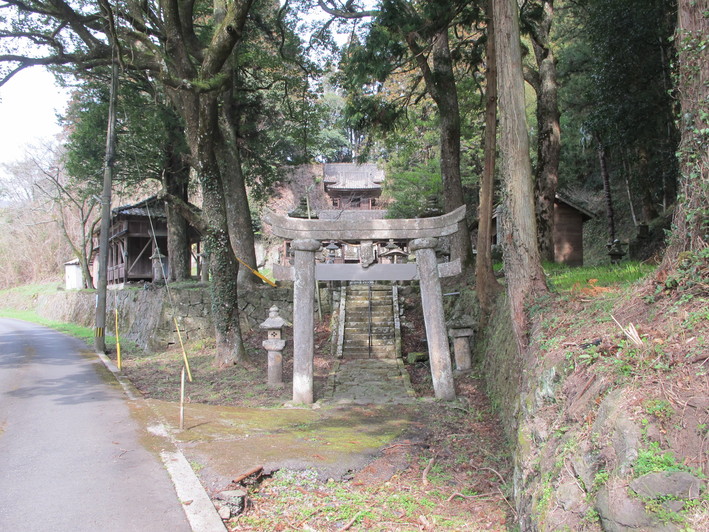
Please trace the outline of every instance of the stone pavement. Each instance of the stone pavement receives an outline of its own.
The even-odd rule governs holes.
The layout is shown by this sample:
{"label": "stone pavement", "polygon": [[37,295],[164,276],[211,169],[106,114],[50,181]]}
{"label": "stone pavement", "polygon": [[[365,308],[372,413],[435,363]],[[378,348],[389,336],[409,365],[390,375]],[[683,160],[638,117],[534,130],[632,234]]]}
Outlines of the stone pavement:
{"label": "stone pavement", "polygon": [[346,359],[338,360],[333,369],[323,399],[324,403],[347,404],[406,404],[414,401],[415,395],[408,374],[401,359],[383,359],[369,358],[367,359]]}

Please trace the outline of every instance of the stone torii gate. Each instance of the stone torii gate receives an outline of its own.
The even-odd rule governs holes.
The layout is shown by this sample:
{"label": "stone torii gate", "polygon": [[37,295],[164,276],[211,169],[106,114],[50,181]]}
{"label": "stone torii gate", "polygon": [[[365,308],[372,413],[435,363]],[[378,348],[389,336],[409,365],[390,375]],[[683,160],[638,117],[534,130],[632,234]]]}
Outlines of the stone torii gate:
{"label": "stone torii gate", "polygon": [[[293,382],[293,402],[309,404],[313,403],[314,305],[316,280],[420,280],[421,295],[434,391],[437,399],[454,400],[455,396],[450,353],[445,324],[440,278],[457,274],[461,272],[460,261],[437,264],[435,252],[439,237],[453,235],[458,229],[458,224],[465,218],[465,205],[442,216],[416,219],[327,220],[292,218],[267,212],[262,220],[271,226],[274,235],[291,240],[291,249],[295,251],[293,267],[274,267],[274,274],[278,280],[290,280],[294,281],[293,331],[294,353]],[[360,241],[364,247],[371,246],[373,240],[407,240],[416,257],[416,264],[372,264],[368,267],[358,264],[316,264],[315,253],[321,246],[321,241]]]}

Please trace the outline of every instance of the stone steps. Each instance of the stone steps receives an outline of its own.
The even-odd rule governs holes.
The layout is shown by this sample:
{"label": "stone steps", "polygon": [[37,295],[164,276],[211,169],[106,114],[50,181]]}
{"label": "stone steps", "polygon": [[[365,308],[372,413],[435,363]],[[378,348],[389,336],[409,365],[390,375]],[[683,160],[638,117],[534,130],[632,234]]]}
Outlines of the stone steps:
{"label": "stone steps", "polygon": [[391,287],[387,285],[349,285],[346,290],[345,316],[343,330],[342,357],[349,359],[372,358],[383,359],[394,359],[399,355],[396,351],[395,328]]}
{"label": "stone steps", "polygon": [[343,359],[367,359],[371,358],[386,359],[392,359],[396,358],[393,349],[349,349],[347,350],[343,350]]}
{"label": "stone steps", "polygon": [[[361,322],[360,324],[352,323],[345,327],[345,336],[360,334],[368,334],[368,322]],[[382,337],[394,337],[395,331],[393,327],[389,326],[373,326],[371,329],[372,334]]]}

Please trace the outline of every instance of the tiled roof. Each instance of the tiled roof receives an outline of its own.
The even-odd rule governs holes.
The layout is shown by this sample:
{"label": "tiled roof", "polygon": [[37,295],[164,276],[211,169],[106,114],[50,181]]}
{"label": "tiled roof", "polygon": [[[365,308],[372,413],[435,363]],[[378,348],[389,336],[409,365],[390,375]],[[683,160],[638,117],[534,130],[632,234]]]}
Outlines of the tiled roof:
{"label": "tiled roof", "polygon": [[324,182],[327,190],[364,190],[381,189],[381,184],[384,179],[384,174],[383,170],[379,169],[376,164],[332,163],[324,164]]}
{"label": "tiled roof", "polygon": [[158,201],[156,196],[152,196],[134,204],[117,207],[113,209],[113,216],[121,215],[128,216],[142,216],[156,218],[166,218],[164,203],[162,200]]}

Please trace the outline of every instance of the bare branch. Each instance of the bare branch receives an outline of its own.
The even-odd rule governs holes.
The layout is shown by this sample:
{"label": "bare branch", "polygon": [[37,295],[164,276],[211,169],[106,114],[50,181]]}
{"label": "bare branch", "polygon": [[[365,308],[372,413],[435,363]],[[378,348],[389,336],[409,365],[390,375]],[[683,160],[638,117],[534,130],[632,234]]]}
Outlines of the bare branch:
{"label": "bare branch", "polygon": [[353,0],[347,0],[342,7],[338,7],[335,1],[331,0],[318,0],[319,7],[328,14],[334,17],[348,19],[360,19],[370,17],[374,17],[379,14],[379,10],[372,10],[356,11],[353,6]]}

